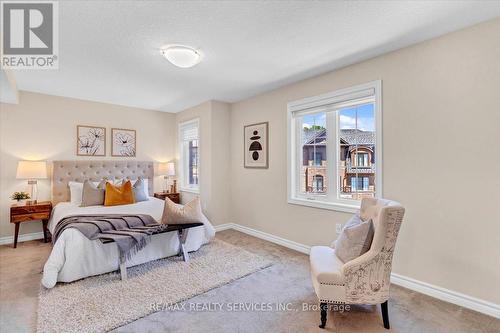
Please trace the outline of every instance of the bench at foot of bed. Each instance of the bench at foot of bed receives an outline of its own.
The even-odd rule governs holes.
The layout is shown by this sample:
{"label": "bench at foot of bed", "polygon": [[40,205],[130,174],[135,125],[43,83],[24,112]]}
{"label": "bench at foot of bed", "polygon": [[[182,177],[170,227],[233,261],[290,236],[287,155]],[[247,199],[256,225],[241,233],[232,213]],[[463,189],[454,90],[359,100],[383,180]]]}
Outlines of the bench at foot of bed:
{"label": "bench at foot of bed", "polygon": [[[177,231],[178,233],[179,245],[180,243],[178,255],[182,255],[184,261],[187,262],[189,261],[189,255],[185,247],[187,236],[190,228],[196,227],[203,226],[203,223],[190,223],[188,224],[174,224],[168,225],[168,227],[160,232],[159,233],[171,232],[172,231]],[[121,280],[126,280],[127,278],[126,258],[121,255],[119,265]],[[107,240],[102,243],[114,242],[111,240]]]}

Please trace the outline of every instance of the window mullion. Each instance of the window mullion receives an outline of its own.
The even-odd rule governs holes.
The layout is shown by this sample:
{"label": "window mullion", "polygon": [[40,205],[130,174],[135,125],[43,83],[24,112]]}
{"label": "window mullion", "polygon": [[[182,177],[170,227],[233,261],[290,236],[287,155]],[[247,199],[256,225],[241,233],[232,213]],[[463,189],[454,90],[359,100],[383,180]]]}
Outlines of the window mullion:
{"label": "window mullion", "polygon": [[336,146],[337,136],[337,120],[336,111],[330,111],[326,113],[327,139],[326,159],[327,163],[327,201],[331,202],[336,199],[337,193],[337,150]]}

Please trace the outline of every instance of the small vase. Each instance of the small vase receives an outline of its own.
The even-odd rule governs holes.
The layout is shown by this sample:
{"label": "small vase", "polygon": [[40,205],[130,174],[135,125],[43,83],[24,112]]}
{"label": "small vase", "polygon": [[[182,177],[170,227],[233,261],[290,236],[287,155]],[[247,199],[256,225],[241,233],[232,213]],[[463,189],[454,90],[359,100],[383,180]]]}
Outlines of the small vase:
{"label": "small vase", "polygon": [[17,200],[17,205],[20,206],[26,205],[26,199],[20,199],[22,200]]}

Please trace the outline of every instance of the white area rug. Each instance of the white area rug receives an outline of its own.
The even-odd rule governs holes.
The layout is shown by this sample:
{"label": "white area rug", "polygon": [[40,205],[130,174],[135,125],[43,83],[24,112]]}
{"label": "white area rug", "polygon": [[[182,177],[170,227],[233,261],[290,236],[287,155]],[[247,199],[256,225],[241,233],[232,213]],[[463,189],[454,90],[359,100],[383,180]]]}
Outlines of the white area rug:
{"label": "white area rug", "polygon": [[180,257],[172,257],[128,268],[128,279],[121,282],[118,272],[105,274],[66,284],[59,284],[51,289],[41,288],[39,298],[37,328],[37,332],[105,332],[143,317],[156,311],[153,304],[173,304],[187,299],[272,265],[270,260],[219,240],[215,240],[189,255],[191,260],[186,264]]}

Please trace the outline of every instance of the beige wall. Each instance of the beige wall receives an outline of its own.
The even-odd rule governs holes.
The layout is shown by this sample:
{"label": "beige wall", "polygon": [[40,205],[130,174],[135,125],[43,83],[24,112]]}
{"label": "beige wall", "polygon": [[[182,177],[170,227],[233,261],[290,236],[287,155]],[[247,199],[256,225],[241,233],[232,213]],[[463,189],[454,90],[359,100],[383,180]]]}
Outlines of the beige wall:
{"label": "beige wall", "polygon": [[[20,92],[20,104],[0,104],[0,237],[13,235],[13,228],[9,221],[10,195],[15,191],[28,190],[26,180],[15,180],[17,161],[24,159],[55,160],[66,159],[73,160],[90,158],[76,156],[76,124],[106,126],[107,136],[107,156],[91,158],[97,160],[111,160],[120,158],[110,156],[110,131],[111,127],[136,129],[137,133],[137,155],[136,160],[166,161],[174,159],[175,149],[175,115],[167,113],[73,99],[25,92]],[[50,199],[50,179],[39,181],[39,199]],[[41,231],[41,222],[30,222],[21,224],[20,234]],[[158,191],[162,188],[162,177],[155,177],[155,187]]]}
{"label": "beige wall", "polygon": [[[378,79],[383,81],[384,196],[402,202],[407,209],[394,260],[394,272],[422,281],[500,304],[500,294],[492,291],[500,277],[500,222],[494,209],[500,206],[500,178],[490,171],[497,170],[500,163],[500,64],[500,19],[489,22],[410,47],[233,104],[209,101],[175,115],[111,105],[30,93],[21,93],[19,105],[0,104],[0,236],[10,236],[13,230],[8,222],[9,195],[14,191],[26,189],[25,181],[14,179],[18,159],[85,159],[75,156],[75,124],[84,124],[137,129],[139,160],[167,161],[177,157],[177,123],[200,117],[200,146],[201,156],[200,193],[205,212],[214,224],[234,222],[307,245],[328,244],[335,238],[335,223],[345,223],[350,214],[287,204],[286,192],[286,106],[287,102]],[[267,170],[243,168],[243,125],[269,120],[270,166]],[[50,181],[40,181],[40,198],[49,198]],[[39,223],[22,226],[22,233],[40,231]],[[183,202],[193,196],[183,192]]]}
{"label": "beige wall", "polygon": [[[230,105],[226,103],[215,101],[208,101],[199,105],[180,112],[176,114],[176,118],[177,124],[199,117],[200,123],[200,195],[203,211],[214,225],[228,223],[230,208],[229,204],[230,198],[229,168],[230,150],[229,134],[230,118]],[[182,191],[181,199],[184,204],[192,199],[196,194]],[[177,163],[179,158],[179,152],[177,148]]]}
{"label": "beige wall", "polygon": [[[497,211],[500,204],[500,178],[491,170],[500,170],[500,19],[489,22],[410,47],[236,103],[231,105],[231,206],[231,221],[307,245],[328,244],[336,237],[334,224],[346,222],[349,214],[288,204],[286,188],[287,159],[286,124],[287,102],[374,80],[381,79],[383,86],[383,146],[384,196],[401,202],[407,209],[394,258],[394,272],[499,304],[500,292],[492,292],[500,279],[500,222]],[[268,170],[243,169],[242,132],[244,125],[269,120],[270,146],[270,166]]]}

